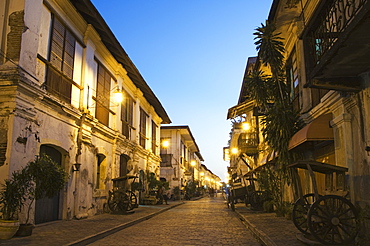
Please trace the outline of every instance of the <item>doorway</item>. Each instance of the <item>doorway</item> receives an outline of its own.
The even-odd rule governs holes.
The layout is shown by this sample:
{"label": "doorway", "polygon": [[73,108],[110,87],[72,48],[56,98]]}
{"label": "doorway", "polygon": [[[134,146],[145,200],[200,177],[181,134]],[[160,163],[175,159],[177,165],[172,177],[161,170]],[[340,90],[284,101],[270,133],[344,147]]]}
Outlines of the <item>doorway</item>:
{"label": "doorway", "polygon": [[[46,197],[41,199],[36,200],[35,207],[35,224],[38,224],[53,221],[60,219],[59,212],[60,195],[58,192],[58,194],[51,198]],[[47,145],[42,145],[40,148],[40,155],[46,154],[47,155],[55,162],[59,165],[63,164],[62,163],[62,155],[58,150],[51,146]]]}

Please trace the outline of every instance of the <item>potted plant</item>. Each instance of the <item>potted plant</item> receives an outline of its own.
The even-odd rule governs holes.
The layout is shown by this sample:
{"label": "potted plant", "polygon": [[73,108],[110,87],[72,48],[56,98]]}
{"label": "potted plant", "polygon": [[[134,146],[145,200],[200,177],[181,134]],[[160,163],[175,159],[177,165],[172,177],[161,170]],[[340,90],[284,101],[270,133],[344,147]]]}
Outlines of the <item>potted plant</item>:
{"label": "potted plant", "polygon": [[20,210],[24,204],[27,198],[27,192],[30,186],[30,180],[28,175],[26,169],[24,169],[17,171],[13,172],[10,179],[5,180],[5,184],[1,184],[0,197],[0,210],[1,214],[0,225],[0,239],[8,239],[14,236],[17,231],[19,227],[18,214]]}
{"label": "potted plant", "polygon": [[36,157],[35,161],[29,162],[24,169],[24,171],[29,179],[29,183],[27,187],[27,202],[24,207],[26,216],[25,223],[20,224],[19,230],[16,235],[19,236],[27,236],[31,235],[34,225],[29,223],[31,209],[33,204],[35,200],[47,197],[50,198],[58,194],[59,191],[63,188],[68,177],[68,173],[48,156],[44,154],[40,157]]}

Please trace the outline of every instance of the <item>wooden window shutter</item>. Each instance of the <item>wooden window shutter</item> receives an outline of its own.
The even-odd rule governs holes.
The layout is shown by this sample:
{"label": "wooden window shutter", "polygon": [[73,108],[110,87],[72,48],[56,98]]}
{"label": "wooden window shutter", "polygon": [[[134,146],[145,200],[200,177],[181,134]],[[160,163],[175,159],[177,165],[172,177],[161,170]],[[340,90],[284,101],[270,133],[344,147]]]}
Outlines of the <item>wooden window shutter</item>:
{"label": "wooden window shutter", "polygon": [[98,63],[97,89],[96,94],[96,118],[102,123],[107,126],[109,126],[109,105],[110,89],[111,77],[107,70],[101,65],[103,64]]}
{"label": "wooden window shutter", "polygon": [[154,154],[158,154],[156,152],[157,147],[156,143],[157,137],[157,126],[152,120],[152,151]]}
{"label": "wooden window shutter", "polygon": [[146,131],[147,117],[148,117],[144,110],[140,108],[140,131],[139,136],[140,134],[140,140],[139,144],[143,147],[145,148],[146,136]]}
{"label": "wooden window shutter", "polygon": [[73,73],[74,59],[75,45],[76,39],[58,19],[54,17],[52,27],[49,63],[47,73],[47,79],[46,83],[48,91],[54,94],[67,103],[71,102],[72,85]]}

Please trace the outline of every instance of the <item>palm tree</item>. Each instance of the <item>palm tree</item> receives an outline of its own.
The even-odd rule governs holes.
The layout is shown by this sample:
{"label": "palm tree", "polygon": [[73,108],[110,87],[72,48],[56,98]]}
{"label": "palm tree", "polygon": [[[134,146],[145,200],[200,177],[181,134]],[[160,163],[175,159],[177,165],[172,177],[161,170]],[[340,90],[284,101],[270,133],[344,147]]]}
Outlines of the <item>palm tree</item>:
{"label": "palm tree", "polygon": [[258,51],[258,57],[262,65],[269,67],[271,71],[271,75],[266,75],[260,70],[254,71],[248,75],[245,86],[248,92],[248,95],[265,114],[261,122],[263,126],[262,131],[265,141],[272,150],[278,154],[274,175],[268,175],[270,182],[275,183],[269,187],[276,187],[271,191],[273,194],[274,201],[278,209],[283,207],[283,194],[284,189],[282,189],[288,180],[288,173],[286,167],[291,163],[293,158],[288,149],[289,142],[291,138],[298,129],[299,125],[298,117],[298,113],[293,110],[289,95],[289,87],[286,81],[286,76],[284,70],[284,52],[285,52],[283,40],[276,31],[275,25],[268,23],[257,28],[255,33],[256,47]]}

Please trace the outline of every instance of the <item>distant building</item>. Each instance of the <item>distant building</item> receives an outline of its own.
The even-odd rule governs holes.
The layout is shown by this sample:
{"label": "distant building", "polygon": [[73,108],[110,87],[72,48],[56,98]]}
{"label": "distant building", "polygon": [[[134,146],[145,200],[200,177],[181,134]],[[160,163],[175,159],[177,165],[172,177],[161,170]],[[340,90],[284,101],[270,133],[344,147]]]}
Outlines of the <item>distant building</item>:
{"label": "distant building", "polygon": [[160,177],[168,182],[172,191],[176,187],[181,190],[190,182],[199,182],[200,168],[201,164],[204,160],[200,153],[199,148],[190,130],[189,126],[183,125],[185,126],[161,126],[160,130],[161,132],[161,150],[160,154],[162,159],[160,171]]}
{"label": "distant building", "polygon": [[[159,176],[160,156],[160,124],[171,122],[160,102],[145,81],[93,4],[88,0],[4,0],[0,5],[0,58],[0,182],[42,153],[48,154],[71,175],[64,189],[54,199],[38,200],[34,207],[34,222],[39,223],[61,219],[81,218],[103,212],[106,207],[108,191],[113,188],[112,178],[128,175],[137,175],[140,182],[146,184],[145,172],[152,172]],[[114,101],[113,96],[116,92],[123,93],[123,102]]]}

